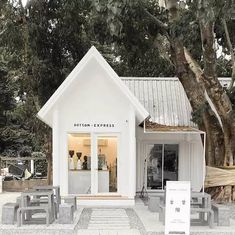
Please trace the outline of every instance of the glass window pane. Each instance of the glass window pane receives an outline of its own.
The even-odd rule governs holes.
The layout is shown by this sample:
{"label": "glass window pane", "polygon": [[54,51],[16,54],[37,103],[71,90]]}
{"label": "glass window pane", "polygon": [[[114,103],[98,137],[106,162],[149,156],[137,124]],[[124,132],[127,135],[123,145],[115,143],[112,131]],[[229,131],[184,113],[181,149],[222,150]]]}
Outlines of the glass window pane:
{"label": "glass window pane", "polygon": [[156,144],[154,145],[149,145],[149,154],[147,160],[147,189],[162,189],[162,154],[163,146],[160,144]]}
{"label": "glass window pane", "polygon": [[178,179],[178,145],[176,144],[165,144],[164,147],[164,179],[163,183],[165,187],[166,183],[166,181],[170,180],[171,181],[177,181]]}
{"label": "glass window pane", "polygon": [[97,161],[98,159],[98,192],[104,193],[107,192],[117,192],[117,137],[113,136],[99,136],[97,139],[97,144],[98,144],[97,148],[98,156]]}
{"label": "glass window pane", "polygon": [[68,134],[68,174],[68,187],[69,194],[90,194],[91,192],[91,139],[90,134],[86,133],[75,133],[71,134]]}

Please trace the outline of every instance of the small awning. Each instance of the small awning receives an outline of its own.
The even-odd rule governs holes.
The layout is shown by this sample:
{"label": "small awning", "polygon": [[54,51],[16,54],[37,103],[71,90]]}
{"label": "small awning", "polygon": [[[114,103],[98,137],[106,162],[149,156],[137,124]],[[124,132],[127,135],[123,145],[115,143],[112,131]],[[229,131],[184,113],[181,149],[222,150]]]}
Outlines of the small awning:
{"label": "small awning", "polygon": [[188,126],[169,126],[156,123],[152,122],[148,120],[147,119],[144,123],[144,132],[147,133],[165,133],[188,134],[204,134],[205,132],[198,129],[194,127]]}

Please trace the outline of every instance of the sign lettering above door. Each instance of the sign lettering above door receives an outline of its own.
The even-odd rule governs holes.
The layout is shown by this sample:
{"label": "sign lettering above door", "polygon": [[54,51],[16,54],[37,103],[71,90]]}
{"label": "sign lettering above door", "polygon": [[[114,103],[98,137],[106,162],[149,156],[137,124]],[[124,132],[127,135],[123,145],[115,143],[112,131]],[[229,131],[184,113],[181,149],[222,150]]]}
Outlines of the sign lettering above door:
{"label": "sign lettering above door", "polygon": [[111,123],[93,123],[95,124],[87,123],[74,123],[74,127],[93,127],[98,128],[96,127],[100,128],[104,127],[108,128],[107,127],[111,128],[109,127],[114,128],[115,126],[115,124]]}

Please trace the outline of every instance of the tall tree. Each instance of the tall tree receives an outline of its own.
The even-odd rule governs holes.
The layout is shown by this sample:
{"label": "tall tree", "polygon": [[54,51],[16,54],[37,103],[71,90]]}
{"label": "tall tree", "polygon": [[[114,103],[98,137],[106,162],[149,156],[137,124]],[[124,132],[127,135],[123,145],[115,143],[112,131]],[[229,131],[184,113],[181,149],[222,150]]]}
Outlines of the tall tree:
{"label": "tall tree", "polygon": [[[48,158],[51,162],[50,146],[51,138],[50,129],[39,123],[34,115],[51,95],[81,58],[92,44],[97,46],[116,70],[122,76],[178,76],[185,90],[193,109],[193,118],[198,124],[200,129],[205,130],[207,134],[207,165],[232,165],[234,160],[234,138],[234,90],[233,81],[228,89],[221,86],[218,80],[218,76],[231,74],[234,79],[234,15],[234,7],[231,0],[222,1],[214,0],[187,1],[179,0],[154,1],[148,0],[142,1],[138,0],[124,1],[113,0],[77,1],[60,1],[48,0],[36,1],[30,0],[24,8],[19,0],[11,1],[5,0],[1,13],[0,34],[0,49],[6,53],[8,71],[4,70],[4,79],[8,78],[9,90],[9,98],[16,106],[8,119],[36,137],[38,144],[29,143],[34,149],[38,146],[47,146]],[[219,58],[216,57],[216,48],[222,48],[222,52]],[[19,101],[15,102],[12,97],[17,97]],[[5,105],[4,114],[8,113]],[[25,122],[18,117],[24,117]]]}
{"label": "tall tree", "polygon": [[[233,78],[229,88],[225,89],[221,84],[218,79],[219,72],[223,69],[228,68],[225,73],[226,75],[231,70],[232,79],[234,76],[234,37],[230,36],[234,34],[234,15],[235,9],[233,1],[202,0],[198,1],[169,0],[163,1],[126,1],[122,2],[115,0],[111,0],[105,3],[105,1],[94,1],[93,5],[97,15],[103,14],[106,19],[106,24],[114,40],[117,44],[121,42],[126,45],[123,41],[126,35],[131,40],[139,37],[143,38],[141,42],[153,48],[156,47],[161,51],[164,56],[175,69],[175,74],[181,82],[193,109],[193,118],[198,124],[200,129],[205,130],[207,134],[206,158],[207,164],[212,166],[233,165],[234,161],[235,148],[234,125],[235,127],[233,98]],[[223,53],[230,54],[231,58],[231,67],[225,65],[229,62],[226,57],[221,55],[218,60],[216,55],[218,46],[223,48]],[[144,24],[145,34],[141,35],[136,30],[137,35],[125,29],[129,27],[137,27]],[[126,18],[129,19],[129,16],[133,16],[130,22],[126,26]],[[136,20],[141,21],[141,23],[137,24]]]}

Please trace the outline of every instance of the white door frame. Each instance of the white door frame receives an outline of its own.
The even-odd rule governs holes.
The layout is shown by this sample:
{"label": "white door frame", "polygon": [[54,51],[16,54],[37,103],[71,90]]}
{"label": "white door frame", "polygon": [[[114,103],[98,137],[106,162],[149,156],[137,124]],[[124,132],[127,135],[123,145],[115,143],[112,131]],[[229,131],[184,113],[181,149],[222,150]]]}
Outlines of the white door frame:
{"label": "white door frame", "polygon": [[[90,193],[88,194],[78,194],[78,196],[88,197],[92,195],[111,195],[109,196],[115,195],[119,195],[119,178],[120,172],[119,167],[120,157],[120,136],[121,136],[120,132],[92,132],[81,130],[77,130],[79,131],[70,131],[66,132],[67,144],[66,149],[66,153],[68,150],[68,135],[71,134],[90,134],[91,143],[90,152],[91,150],[90,156],[91,154],[91,167],[90,171],[91,177],[91,186]],[[97,137],[99,137],[100,136],[105,137],[105,136],[109,137],[107,136],[117,137],[117,192],[113,192],[99,193],[98,190],[98,172],[98,168],[97,141]],[[66,171],[69,171],[68,167]],[[69,178],[68,180],[67,178],[67,184],[68,182]]]}
{"label": "white door frame", "polygon": [[[145,175],[144,180],[145,180],[144,184],[145,183],[146,190],[150,192],[154,192],[156,191],[163,190],[163,185],[164,171],[163,167],[164,161],[164,146],[167,145],[178,145],[178,165],[179,163],[179,158],[180,148],[180,144],[179,142],[171,141],[167,142],[167,143],[163,141],[156,141],[158,142],[150,141],[145,141],[144,144],[144,155],[146,159],[146,163],[144,175]],[[148,146],[152,146],[155,145],[161,145],[163,146],[162,151],[162,184],[162,189],[148,189],[147,186],[147,174],[148,160],[150,147]],[[178,166],[178,170],[179,171],[179,168]],[[178,172],[178,174],[180,173]]]}
{"label": "white door frame", "polygon": [[[94,195],[118,195],[119,193],[119,182],[118,178],[119,174],[119,164],[120,158],[119,160],[120,146],[120,133],[114,132],[93,132],[95,133],[91,133],[92,137],[91,154],[91,194]],[[116,137],[117,139],[117,192],[98,192],[98,154],[97,149],[98,151],[98,145],[97,141],[98,137]]]}

